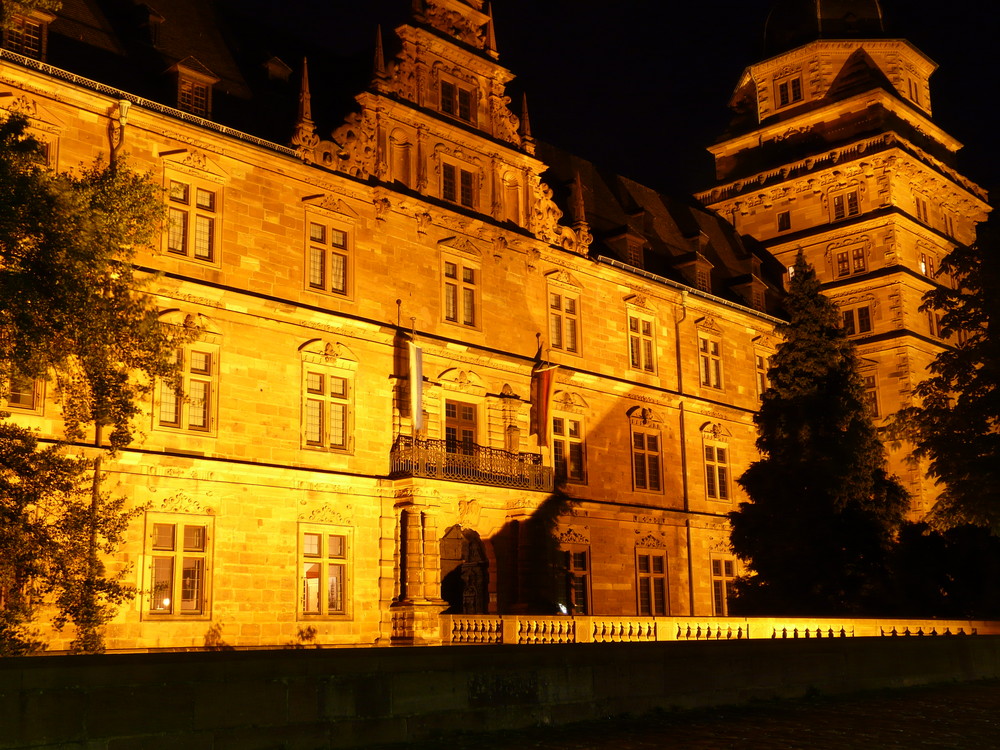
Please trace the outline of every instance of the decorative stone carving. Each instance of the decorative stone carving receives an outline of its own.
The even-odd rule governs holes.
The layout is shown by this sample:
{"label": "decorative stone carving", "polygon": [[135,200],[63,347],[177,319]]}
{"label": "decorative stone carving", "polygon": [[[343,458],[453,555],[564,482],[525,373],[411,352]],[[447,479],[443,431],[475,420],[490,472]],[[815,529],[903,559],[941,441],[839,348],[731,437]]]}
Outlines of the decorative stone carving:
{"label": "decorative stone carving", "polygon": [[[353,525],[353,521],[351,512],[353,507],[349,505],[344,506],[343,512],[329,504],[325,504],[306,512],[299,513],[298,521],[317,523],[330,523],[347,526]],[[305,499],[300,503],[305,504]]]}
{"label": "decorative stone carving", "polygon": [[192,498],[185,493],[181,492],[161,500],[158,504],[154,503],[154,509],[159,512],[192,514],[201,515],[214,515],[216,510],[197,499]]}

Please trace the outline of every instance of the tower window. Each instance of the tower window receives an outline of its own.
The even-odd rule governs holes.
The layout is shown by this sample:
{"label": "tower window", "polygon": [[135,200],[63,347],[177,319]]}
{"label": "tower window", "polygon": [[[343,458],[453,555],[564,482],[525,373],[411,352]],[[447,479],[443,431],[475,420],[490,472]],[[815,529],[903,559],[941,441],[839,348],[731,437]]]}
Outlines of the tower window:
{"label": "tower window", "polygon": [[776,92],[778,109],[803,100],[803,89],[801,77],[797,77],[783,80],[776,83]]}

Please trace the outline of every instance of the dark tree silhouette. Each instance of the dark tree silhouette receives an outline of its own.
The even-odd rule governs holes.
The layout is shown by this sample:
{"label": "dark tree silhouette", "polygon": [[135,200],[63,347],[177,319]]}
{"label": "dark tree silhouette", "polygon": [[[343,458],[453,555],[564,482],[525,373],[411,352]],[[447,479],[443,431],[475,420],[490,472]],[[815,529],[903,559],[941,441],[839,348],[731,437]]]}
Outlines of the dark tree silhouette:
{"label": "dark tree silhouette", "polygon": [[771,361],[769,390],[765,391],[756,421],[761,459],[753,463],[738,480],[752,499],[730,514],[732,549],[751,572],[737,582],[735,610],[757,614],[847,614],[878,610],[888,586],[888,559],[895,533],[903,519],[908,497],[904,487],[887,472],[885,454],[867,407],[853,346],[842,329],[838,309],[822,294],[815,272],[800,253],[795,264],[786,305],[789,321],[778,328],[784,339]]}

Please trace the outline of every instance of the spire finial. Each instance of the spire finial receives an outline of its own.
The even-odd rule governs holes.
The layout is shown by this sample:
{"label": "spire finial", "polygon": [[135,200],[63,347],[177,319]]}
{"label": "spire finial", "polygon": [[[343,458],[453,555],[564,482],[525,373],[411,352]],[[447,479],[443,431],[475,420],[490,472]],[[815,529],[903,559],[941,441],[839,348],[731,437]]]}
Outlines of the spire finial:
{"label": "spire finial", "polygon": [[309,86],[308,67],[307,58],[303,57],[302,75],[299,99],[299,122],[312,124],[311,111],[311,96]]}
{"label": "spire finial", "polygon": [[379,24],[376,31],[376,41],[374,61],[374,76],[377,78],[385,78],[386,72],[383,45],[381,27]]}
{"label": "spire finial", "polygon": [[527,154],[535,154],[535,142],[532,136],[526,93],[522,93],[521,113],[518,132],[521,139],[521,144],[522,148]]}
{"label": "spire finial", "polygon": [[492,3],[487,3],[486,12],[489,19],[487,25],[487,35],[485,49],[491,56],[495,57],[498,55],[496,42],[494,22],[492,10]]}
{"label": "spire finial", "polygon": [[586,223],[586,213],[582,182],[578,169],[574,174],[574,180],[572,190],[571,210],[572,210],[574,226],[580,223]]}

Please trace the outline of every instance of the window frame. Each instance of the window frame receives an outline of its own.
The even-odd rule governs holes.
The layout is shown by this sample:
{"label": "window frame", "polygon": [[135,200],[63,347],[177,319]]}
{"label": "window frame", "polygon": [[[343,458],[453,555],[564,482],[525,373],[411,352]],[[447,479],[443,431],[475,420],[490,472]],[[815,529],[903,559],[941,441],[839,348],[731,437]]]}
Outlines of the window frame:
{"label": "window frame", "polygon": [[628,346],[629,369],[653,375],[657,374],[656,320],[652,315],[634,310],[627,310],[626,319]]}
{"label": "window frame", "polygon": [[[162,247],[166,255],[215,267],[220,267],[220,242],[222,222],[223,189],[221,185],[184,173],[167,172],[165,176],[166,218],[164,225]],[[206,235],[200,228],[208,223],[207,238],[207,251],[199,252],[199,238]],[[199,200],[203,193],[211,196],[210,205],[204,205]],[[182,229],[178,230],[176,220],[182,217]]]}
{"label": "window frame", "polygon": [[440,193],[441,199],[451,204],[456,205],[472,210],[476,210],[478,203],[477,171],[468,164],[454,160],[442,160],[440,164]]}
{"label": "window frame", "polygon": [[[552,414],[551,437],[553,470],[557,481],[564,481],[568,483],[585,485],[587,483],[585,426],[581,415],[562,412]],[[576,425],[576,435],[571,431],[574,424]],[[565,469],[560,473],[560,465]]]}
{"label": "window frame", "polygon": [[[870,334],[874,332],[874,311],[870,303],[841,307],[841,324],[844,329],[847,336],[852,337],[866,335]],[[867,327],[863,328],[864,323]]]}
{"label": "window frame", "polygon": [[755,349],[753,353],[754,358],[755,376],[755,381],[758,399],[762,399],[764,392],[770,387],[770,383],[768,375],[770,368],[770,360],[773,355],[773,353],[759,349]]}
{"label": "window frame", "polygon": [[439,76],[439,89],[438,110],[448,117],[474,126],[478,125],[478,117],[477,94],[475,86],[452,77]]}
{"label": "window frame", "polygon": [[830,194],[830,213],[831,221],[841,221],[856,217],[861,215],[861,192],[859,186],[855,186],[850,188],[840,190]]}
{"label": "window frame", "polygon": [[[40,11],[30,12],[26,14],[12,14],[9,20],[7,28],[3,29],[3,47],[9,51],[31,59],[45,61],[47,57],[47,48],[49,24],[55,19],[54,15]],[[25,35],[29,27],[37,28],[37,35]],[[26,39],[37,40],[37,49],[27,43]]]}
{"label": "window frame", "polygon": [[[635,547],[635,564],[636,586],[635,591],[637,616],[644,617],[651,617],[670,616],[669,564],[667,550],[658,548]],[[648,605],[644,606],[644,588],[648,589]],[[662,570],[657,573],[655,560],[659,560],[662,564]],[[659,589],[660,596],[658,601],[656,595],[658,581],[661,585]],[[648,582],[646,588],[643,584],[644,581]],[[643,562],[647,563],[643,571]]]}
{"label": "window frame", "polygon": [[[202,341],[195,341],[177,348],[175,356],[181,357],[181,393],[176,392],[163,378],[157,381],[153,403],[153,421],[155,429],[172,432],[199,435],[214,436],[217,429],[217,414],[219,383],[219,345]],[[191,383],[198,383],[208,387],[202,392],[207,396],[207,403],[204,408],[204,425],[191,422],[192,393],[196,390]],[[174,421],[168,421],[164,416],[168,399],[173,402]],[[202,355],[208,358],[207,367],[195,366],[199,362],[194,355]]]}
{"label": "window frame", "polygon": [[728,503],[732,501],[730,450],[728,443],[724,441],[704,439],[703,444],[702,458],[703,458],[706,497],[710,500]]}
{"label": "window frame", "polygon": [[[327,295],[334,298],[351,299],[353,295],[354,271],[354,227],[348,223],[328,217],[307,213],[305,220],[304,233],[305,250],[304,257],[304,284],[307,291]],[[335,283],[339,277],[341,283]]]}
{"label": "window frame", "polygon": [[801,72],[774,79],[775,105],[776,110],[783,109],[803,101],[805,92]]}
{"label": "window frame", "polygon": [[[30,414],[40,416],[44,413],[45,380],[41,378],[32,378],[24,376],[17,372],[11,372],[7,377],[3,396],[0,400],[0,405],[4,409],[9,409],[18,414]],[[30,381],[30,402],[26,404],[11,399],[12,395],[27,393],[27,390],[15,390],[15,383],[26,384]]]}
{"label": "window frame", "polygon": [[572,354],[580,355],[580,296],[577,292],[554,287],[550,284],[547,291],[547,305],[549,325],[549,347]]}
{"label": "window frame", "polygon": [[[662,446],[662,431],[656,426],[640,426],[633,424],[630,431],[630,445],[632,482],[634,491],[660,494],[664,493],[663,455]],[[651,438],[655,441],[655,447],[649,448]],[[638,445],[640,436],[642,445]],[[653,481],[655,477],[655,487]]]}
{"label": "window frame", "polygon": [[[587,544],[563,544],[561,550],[564,556],[566,614],[584,616],[591,615],[593,610],[591,586],[592,574],[592,561],[591,546]],[[579,602],[582,597],[582,606]]]}
{"label": "window frame", "polygon": [[464,258],[449,256],[442,259],[441,276],[442,310],[442,319],[446,323],[474,330],[481,330],[481,286],[482,276],[480,263]]}
{"label": "window frame", "polygon": [[737,565],[735,559],[731,557],[725,557],[711,556],[710,561],[710,573],[712,593],[713,617],[729,617],[729,602],[734,596],[734,589],[735,581],[738,576],[737,571]]}
{"label": "window frame", "polygon": [[[311,522],[299,522],[297,530],[296,601],[297,619],[301,621],[335,621],[352,619],[353,549],[353,538],[352,529],[341,525]],[[317,611],[308,610],[306,600],[308,595],[306,581],[310,579],[306,567],[320,565],[317,593]],[[340,582],[339,587],[340,607],[331,611],[329,592],[330,568],[340,567]],[[319,536],[320,550],[314,554],[308,552],[307,536]],[[340,554],[331,553],[331,538],[339,538],[341,546]],[[321,592],[325,592],[328,596],[320,596]]]}
{"label": "window frame", "polygon": [[[212,619],[212,602],[214,526],[214,517],[209,515],[166,513],[147,511],[145,515],[144,560],[143,568],[145,579],[142,591],[141,619],[148,621],[204,621]],[[201,568],[200,605],[194,610],[185,611],[183,607],[185,587],[190,579],[185,576],[187,560],[198,560],[202,562]],[[170,586],[169,609],[154,609],[158,577],[157,560],[169,560],[171,564],[169,570]],[[190,549],[185,546],[186,531],[190,528],[202,528],[201,549]],[[171,545],[169,549],[157,545],[157,527],[172,527]],[[181,607],[174,607],[175,601],[181,601]]]}
{"label": "window frame", "polygon": [[725,384],[722,342],[721,336],[699,332],[698,341],[699,382],[702,387],[710,388],[720,391],[724,390]]}
{"label": "window frame", "polygon": [[865,245],[859,244],[849,247],[842,247],[833,251],[834,274],[836,278],[843,278],[868,273],[868,261]]}

